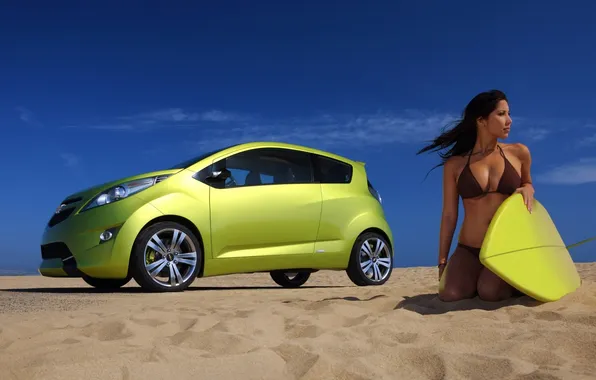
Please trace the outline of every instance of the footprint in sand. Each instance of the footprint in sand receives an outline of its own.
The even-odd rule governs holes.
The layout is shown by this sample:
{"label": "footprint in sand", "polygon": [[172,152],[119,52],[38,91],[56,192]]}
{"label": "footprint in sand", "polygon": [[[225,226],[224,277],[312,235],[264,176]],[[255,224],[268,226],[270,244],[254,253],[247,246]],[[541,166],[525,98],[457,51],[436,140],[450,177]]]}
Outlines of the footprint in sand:
{"label": "footprint in sand", "polygon": [[125,323],[118,321],[106,321],[108,322],[95,323],[90,326],[85,328],[83,332],[83,336],[90,337],[95,336],[98,340],[103,341],[111,341],[129,338],[134,334],[130,331]]}
{"label": "footprint in sand", "polygon": [[536,312],[535,314],[535,318],[539,320],[552,321],[557,321],[562,320],[562,316],[560,313],[551,311],[543,311],[541,312]]}
{"label": "footprint in sand", "polygon": [[409,344],[414,343],[417,339],[418,341],[419,333],[400,332],[396,333],[390,334],[394,340],[402,344]]}
{"label": "footprint in sand", "polygon": [[315,325],[303,323],[298,323],[286,322],[285,331],[288,338],[316,338],[324,332],[322,329]]}
{"label": "footprint in sand", "polygon": [[512,323],[522,322],[526,320],[531,314],[529,311],[525,310],[506,309],[506,312],[509,316],[509,321]]}
{"label": "footprint in sand", "polygon": [[149,318],[145,319],[143,319],[131,318],[131,321],[142,326],[157,327],[165,324],[168,323],[162,320]]}
{"label": "footprint in sand", "polygon": [[234,318],[246,318],[254,311],[248,310],[237,310],[233,315]]}
{"label": "footprint in sand", "polygon": [[286,363],[286,370],[298,379],[302,378],[316,363],[319,359],[319,355],[308,351],[297,345],[288,343],[284,343],[273,348],[273,351],[277,353]]}
{"label": "footprint in sand", "polygon": [[182,347],[196,349],[218,355],[229,355],[246,353],[258,347],[253,340],[238,334],[228,333],[223,325],[217,324],[214,326],[204,331],[197,332],[191,330],[178,332],[169,338],[171,344]]}

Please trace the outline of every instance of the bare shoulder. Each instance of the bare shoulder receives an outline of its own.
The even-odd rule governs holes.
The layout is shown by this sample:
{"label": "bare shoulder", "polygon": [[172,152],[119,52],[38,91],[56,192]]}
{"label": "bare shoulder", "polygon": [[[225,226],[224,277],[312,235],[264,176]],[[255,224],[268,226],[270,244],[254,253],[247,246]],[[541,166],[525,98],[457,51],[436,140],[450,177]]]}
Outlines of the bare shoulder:
{"label": "bare shoulder", "polygon": [[530,160],[531,156],[530,149],[525,144],[521,143],[510,143],[506,144],[501,144],[503,150],[511,153],[515,156],[521,161],[526,161]]}
{"label": "bare shoulder", "polygon": [[444,168],[445,173],[448,173],[454,176],[462,169],[465,163],[465,157],[461,156],[451,156],[445,161]]}

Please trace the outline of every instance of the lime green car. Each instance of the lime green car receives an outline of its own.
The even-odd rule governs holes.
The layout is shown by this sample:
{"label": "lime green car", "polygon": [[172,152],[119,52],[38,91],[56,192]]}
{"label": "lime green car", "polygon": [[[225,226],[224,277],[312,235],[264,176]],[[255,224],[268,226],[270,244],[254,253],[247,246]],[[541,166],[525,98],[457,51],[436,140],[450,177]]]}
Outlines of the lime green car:
{"label": "lime green car", "polygon": [[304,284],[312,273],[321,270],[345,270],[351,281],[360,286],[384,284],[391,276],[393,265],[393,240],[391,230],[385,218],[379,195],[367,178],[364,163],[303,146],[273,142],[254,142],[231,146],[202,155],[165,170],[142,174],[93,187],[66,197],[49,220],[42,237],[40,274],[49,277],[80,277],[91,286],[104,289],[114,289],[125,285],[133,278],[143,288],[150,291],[180,291],[186,289],[196,278],[241,273],[269,272],[273,281],[284,287],[298,287]]}

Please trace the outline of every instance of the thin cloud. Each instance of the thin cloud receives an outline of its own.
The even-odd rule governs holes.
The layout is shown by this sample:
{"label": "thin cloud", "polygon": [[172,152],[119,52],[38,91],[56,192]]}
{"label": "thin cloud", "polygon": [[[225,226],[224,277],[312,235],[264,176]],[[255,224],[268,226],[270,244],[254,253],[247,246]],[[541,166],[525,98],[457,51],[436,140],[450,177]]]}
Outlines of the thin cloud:
{"label": "thin cloud", "polygon": [[[363,146],[398,143],[418,143],[427,142],[438,134],[444,127],[448,127],[460,117],[454,114],[409,110],[401,112],[381,112],[358,115],[332,115],[328,114],[307,118],[290,118],[279,120],[253,119],[247,122],[239,123],[231,128],[217,128],[201,129],[206,137],[198,142],[200,146],[215,146],[255,140],[294,141],[300,143],[315,143],[326,146],[333,145],[359,145]],[[536,120],[520,117],[516,117],[514,122],[519,126],[518,132],[521,138],[533,141],[542,141],[564,128],[560,125],[571,125],[560,121]]]}
{"label": "thin cloud", "polygon": [[169,123],[192,122],[202,121],[209,122],[238,122],[246,119],[246,117],[238,114],[220,111],[221,110],[212,110],[200,113],[196,112],[188,112],[180,108],[170,108],[161,110],[129,116],[119,117],[123,120],[131,120],[146,123]]}
{"label": "thin cloud", "polygon": [[70,168],[78,166],[79,162],[79,158],[75,155],[70,153],[62,153],[60,156],[64,162],[65,167],[70,167]]}
{"label": "thin cloud", "polygon": [[62,129],[76,129],[80,128],[89,129],[103,130],[122,131],[130,131],[135,130],[134,126],[130,124],[95,124],[93,125],[82,126],[80,125],[71,125],[63,126]]}
{"label": "thin cloud", "polygon": [[544,128],[534,127],[526,130],[523,130],[521,133],[522,136],[532,141],[539,141],[543,140],[550,135],[553,131],[550,129]]}
{"label": "thin cloud", "polygon": [[546,184],[569,185],[577,185],[596,182],[596,157],[592,158],[584,158],[577,161],[577,162],[560,165],[553,168],[546,172],[536,176],[537,182],[541,182]]}
{"label": "thin cloud", "polygon": [[19,106],[20,107],[16,107],[16,111],[18,112],[20,120],[29,125],[37,127],[41,127],[42,125],[36,118],[33,112],[25,107]]}
{"label": "thin cloud", "polygon": [[247,116],[241,116],[236,114],[228,113],[217,110],[210,110],[212,111],[205,112],[200,115],[200,120],[206,121],[219,122],[242,121],[247,119]]}
{"label": "thin cloud", "polygon": [[382,113],[354,116],[335,116],[325,115],[321,117],[302,120],[296,118],[287,120],[271,121],[254,124],[245,124],[229,129],[212,129],[204,130],[204,135],[208,137],[197,142],[198,147],[209,147],[230,145],[254,140],[277,141],[290,141],[298,143],[311,144],[315,143],[320,146],[355,145],[365,146],[394,143],[422,142],[431,139],[446,125],[456,119],[453,115],[443,114],[430,114],[412,111],[402,114]]}
{"label": "thin cloud", "polygon": [[238,123],[250,120],[249,116],[217,110],[212,110],[204,112],[189,112],[179,108],[169,108],[149,112],[126,116],[117,117],[115,121],[107,121],[103,123],[93,124],[74,124],[63,126],[62,129],[72,129],[76,128],[118,131],[129,132],[144,132],[158,129],[173,128],[194,128],[209,127],[210,125],[223,123],[230,124]]}

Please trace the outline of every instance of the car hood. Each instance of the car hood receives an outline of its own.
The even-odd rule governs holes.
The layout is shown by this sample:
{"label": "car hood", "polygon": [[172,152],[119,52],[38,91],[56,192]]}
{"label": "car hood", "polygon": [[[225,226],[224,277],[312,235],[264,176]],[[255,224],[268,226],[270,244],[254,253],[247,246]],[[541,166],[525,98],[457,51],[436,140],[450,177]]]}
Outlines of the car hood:
{"label": "car hood", "polygon": [[66,197],[65,200],[77,199],[86,200],[98,194],[99,193],[119,184],[130,181],[138,179],[156,176],[167,175],[172,175],[181,171],[183,169],[170,169],[166,170],[163,170],[143,173],[135,175],[114,180],[104,183],[87,188],[71,194]]}

